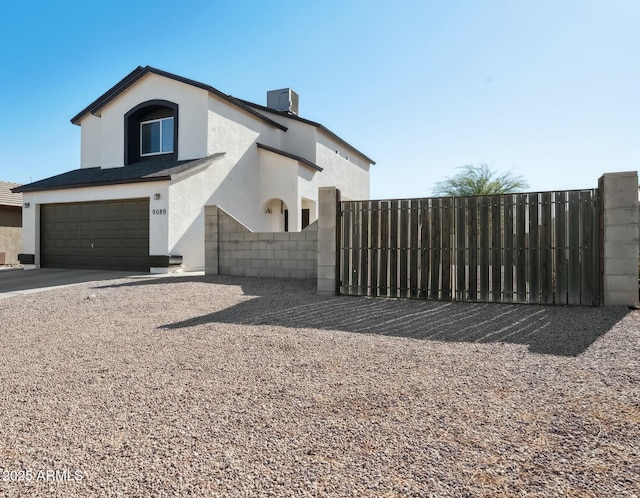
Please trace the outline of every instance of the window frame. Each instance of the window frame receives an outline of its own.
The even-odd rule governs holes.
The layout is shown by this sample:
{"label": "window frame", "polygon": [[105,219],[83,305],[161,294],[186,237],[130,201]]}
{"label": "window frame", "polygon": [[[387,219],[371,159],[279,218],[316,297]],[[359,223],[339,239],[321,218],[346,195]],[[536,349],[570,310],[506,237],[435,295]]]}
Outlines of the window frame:
{"label": "window frame", "polygon": [[[140,157],[146,157],[162,155],[167,154],[171,154],[174,152],[175,144],[173,143],[172,144],[171,150],[163,150],[163,135],[164,137],[163,128],[163,121],[172,120],[174,129],[175,129],[175,116],[168,116],[163,118],[157,118],[140,122],[140,152]],[[160,123],[159,140],[159,152],[155,152],[143,153],[143,125],[148,124],[154,123],[156,122]],[[173,131],[172,133],[172,143],[175,142]]]}
{"label": "window frame", "polygon": [[[125,166],[133,165],[142,162],[148,162],[172,160],[177,161],[180,148],[179,138],[178,140],[180,122],[179,115],[179,104],[166,100],[158,99],[154,99],[140,103],[129,110],[124,116],[124,148],[123,161]],[[141,148],[140,143],[140,122],[169,117],[174,117],[174,134],[173,153],[169,153],[140,157]],[[165,115],[157,116],[151,114],[162,110]]]}

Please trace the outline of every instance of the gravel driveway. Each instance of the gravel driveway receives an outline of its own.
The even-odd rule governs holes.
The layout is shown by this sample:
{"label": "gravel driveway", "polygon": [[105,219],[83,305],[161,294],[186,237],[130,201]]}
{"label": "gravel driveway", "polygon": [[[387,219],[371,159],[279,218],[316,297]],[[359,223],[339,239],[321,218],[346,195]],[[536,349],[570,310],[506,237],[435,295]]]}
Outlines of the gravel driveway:
{"label": "gravel driveway", "polygon": [[560,308],[315,296],[313,284],[263,279],[180,277],[165,279],[125,279],[99,282],[0,300],[2,359],[0,366],[0,496],[241,496],[366,496],[399,497],[525,496],[640,497],[640,312],[617,308]]}

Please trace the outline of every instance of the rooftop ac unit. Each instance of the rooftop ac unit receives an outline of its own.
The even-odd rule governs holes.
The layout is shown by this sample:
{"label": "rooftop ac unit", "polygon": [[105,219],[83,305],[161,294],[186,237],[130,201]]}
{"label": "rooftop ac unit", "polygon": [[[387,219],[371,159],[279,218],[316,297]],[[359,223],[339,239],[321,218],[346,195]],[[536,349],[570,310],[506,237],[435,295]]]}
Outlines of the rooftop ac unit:
{"label": "rooftop ac unit", "polygon": [[275,90],[267,92],[267,107],[280,111],[289,112],[298,115],[299,95],[290,88],[285,88],[283,89]]}

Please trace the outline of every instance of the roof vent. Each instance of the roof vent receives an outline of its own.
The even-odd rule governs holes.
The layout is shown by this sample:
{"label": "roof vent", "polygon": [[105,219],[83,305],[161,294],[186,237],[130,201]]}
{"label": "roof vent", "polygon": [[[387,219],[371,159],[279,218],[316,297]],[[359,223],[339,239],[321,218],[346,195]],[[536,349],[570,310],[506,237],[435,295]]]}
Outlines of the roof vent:
{"label": "roof vent", "polygon": [[298,115],[299,95],[290,88],[284,88],[284,89],[269,91],[267,93],[267,107],[280,111],[289,112]]}

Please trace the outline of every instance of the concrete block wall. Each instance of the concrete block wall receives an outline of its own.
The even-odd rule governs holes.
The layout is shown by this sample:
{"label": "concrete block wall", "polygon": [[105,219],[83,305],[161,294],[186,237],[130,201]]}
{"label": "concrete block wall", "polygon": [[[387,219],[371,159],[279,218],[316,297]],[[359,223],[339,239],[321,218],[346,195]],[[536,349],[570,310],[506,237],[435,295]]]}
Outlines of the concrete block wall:
{"label": "concrete block wall", "polygon": [[300,232],[253,232],[218,206],[207,206],[205,210],[205,274],[239,276],[317,279],[317,259],[318,237],[317,222],[310,225]]}
{"label": "concrete block wall", "polygon": [[630,172],[606,173],[599,180],[599,189],[601,197],[602,217],[602,265],[602,281],[604,305],[623,305],[634,306],[638,301],[639,212],[638,207],[638,175],[636,171]]}

